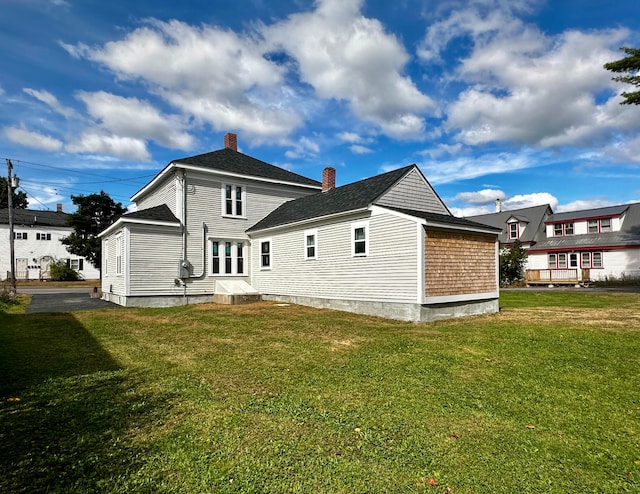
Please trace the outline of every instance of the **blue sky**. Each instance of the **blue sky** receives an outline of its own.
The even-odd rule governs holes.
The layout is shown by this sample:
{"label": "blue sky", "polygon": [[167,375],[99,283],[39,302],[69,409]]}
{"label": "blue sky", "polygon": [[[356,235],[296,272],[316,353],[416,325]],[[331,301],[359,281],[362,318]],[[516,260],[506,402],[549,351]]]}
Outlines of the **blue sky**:
{"label": "blue sky", "polygon": [[640,107],[619,104],[624,85],[614,82],[602,64],[622,57],[619,46],[640,47],[640,2],[621,0],[447,0],[364,1],[360,0],[279,1],[275,0],[189,1],[0,0],[0,157],[10,158],[34,209],[55,208],[56,202],[73,211],[70,195],[104,191],[123,204],[171,160],[221,148],[225,132],[236,132],[241,152],[319,180],[324,166],[336,167],[338,186],[415,162],[455,215],[490,213],[498,197],[506,210],[549,203],[556,212],[640,201]]}

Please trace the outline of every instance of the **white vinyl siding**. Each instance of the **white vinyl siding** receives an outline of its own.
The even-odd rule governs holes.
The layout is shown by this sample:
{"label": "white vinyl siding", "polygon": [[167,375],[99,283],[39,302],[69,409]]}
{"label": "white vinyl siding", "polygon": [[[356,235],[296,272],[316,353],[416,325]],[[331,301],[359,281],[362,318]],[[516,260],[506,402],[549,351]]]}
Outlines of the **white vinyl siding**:
{"label": "white vinyl siding", "polygon": [[409,172],[409,173],[378,200],[375,202],[378,205],[444,214],[448,215],[449,213],[444,205],[431,186],[425,180],[416,169]]}
{"label": "white vinyl siding", "polygon": [[180,230],[179,228],[132,225],[129,244],[129,295],[172,295],[181,294],[183,289],[175,281],[179,273],[179,262],[182,244]]}
{"label": "white vinyl siding", "polygon": [[175,174],[171,174],[148,194],[144,195],[144,197],[136,201],[137,209],[140,210],[147,209],[161,205],[166,204],[173,213],[176,214],[177,190]]}
{"label": "white vinyl siding", "polygon": [[[403,302],[415,303],[418,290],[418,232],[415,221],[386,213],[367,217],[369,240],[367,257],[353,257],[352,226],[363,221],[365,217],[347,219],[337,222],[320,222],[314,225],[319,241],[317,245],[317,260],[309,263],[304,256],[294,254],[300,251],[301,239],[305,230],[295,229],[270,234],[272,263],[272,271],[261,271],[259,267],[259,248],[253,250],[252,285],[263,294],[282,295],[332,299]],[[251,240],[255,246],[268,239],[257,237]]]}

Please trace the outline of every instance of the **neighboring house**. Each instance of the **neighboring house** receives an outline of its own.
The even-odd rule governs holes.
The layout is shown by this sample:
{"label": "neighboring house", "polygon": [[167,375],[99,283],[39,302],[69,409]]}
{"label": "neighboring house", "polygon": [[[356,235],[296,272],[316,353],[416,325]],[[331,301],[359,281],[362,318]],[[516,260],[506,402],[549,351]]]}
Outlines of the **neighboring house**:
{"label": "neighboring house", "polygon": [[562,213],[552,214],[546,217],[544,228],[540,233],[535,244],[529,251],[527,267],[527,281],[531,283],[568,283],[596,281],[611,277],[640,277],[640,203]]}
{"label": "neighboring house", "polygon": [[[61,243],[61,239],[73,233],[73,229],[67,225],[66,221],[69,215],[62,212],[60,203],[55,211],[47,211],[27,209],[14,209],[13,220],[14,236],[15,274],[17,280],[30,280],[49,279],[50,275],[49,267],[52,261],[64,260],[72,268],[84,279],[100,279],[100,273],[93,265],[84,258],[69,253],[65,246]],[[0,278],[7,279],[11,277],[10,240],[8,209],[0,209]]]}
{"label": "neighboring house", "polygon": [[173,161],[131,199],[137,203],[137,212],[126,214],[103,233],[103,298],[124,305],[173,305],[207,301],[234,302],[260,297],[408,320],[426,320],[498,311],[498,229],[453,216],[415,165],[335,188],[335,169],[324,169],[322,184],[238,152],[235,135],[227,134],[223,150]]}
{"label": "neighboring house", "polygon": [[534,232],[528,231],[532,223],[530,221],[521,240],[527,249],[526,280],[529,284],[575,284],[601,280],[610,277],[640,277],[640,203],[553,214],[549,205],[528,208],[529,214],[522,210],[470,217],[472,220],[496,226],[502,225],[503,231],[501,235],[502,245],[507,246],[509,241],[508,232],[513,231],[512,218],[531,218],[535,215],[537,227]]}
{"label": "neighboring house", "polygon": [[550,205],[543,205],[525,208],[509,211],[502,211],[500,200],[496,200],[496,212],[488,214],[468,217],[470,220],[495,227],[501,230],[499,240],[501,248],[507,248],[517,241],[520,241],[523,247],[527,249],[534,245],[538,236],[540,231],[544,228],[544,222],[548,215],[553,214]]}

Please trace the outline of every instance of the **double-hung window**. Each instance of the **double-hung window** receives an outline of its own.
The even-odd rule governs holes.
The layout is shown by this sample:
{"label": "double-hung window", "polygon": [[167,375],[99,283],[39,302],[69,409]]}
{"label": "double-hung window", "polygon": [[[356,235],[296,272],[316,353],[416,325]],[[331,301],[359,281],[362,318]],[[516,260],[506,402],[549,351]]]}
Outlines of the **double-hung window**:
{"label": "double-hung window", "polygon": [[600,231],[603,232],[608,232],[612,231],[611,220],[610,218],[604,218],[600,219]]}
{"label": "double-hung window", "polygon": [[49,233],[36,233],[36,240],[51,240],[51,234]]}
{"label": "double-hung window", "polygon": [[264,270],[271,269],[272,264],[271,253],[272,255],[271,246],[271,240],[261,240],[260,243],[260,268]]}
{"label": "double-hung window", "polygon": [[305,259],[317,259],[317,230],[306,230],[305,233]]}
{"label": "double-hung window", "polygon": [[355,257],[363,257],[368,255],[368,223],[365,222],[361,223],[357,223],[352,225],[352,255]]}
{"label": "double-hung window", "polygon": [[116,275],[121,276],[124,272],[124,235],[120,234],[115,239],[116,261]]}
{"label": "double-hung window", "polygon": [[212,239],[210,243],[211,264],[210,275],[245,275],[245,264],[244,260],[245,250],[245,242],[228,239]]}
{"label": "double-hung window", "polygon": [[232,184],[223,184],[222,194],[223,202],[222,206],[223,216],[245,217],[245,204],[246,192],[243,186]]}
{"label": "double-hung window", "polygon": [[508,227],[509,229],[508,238],[512,240],[520,238],[519,237],[519,227],[518,223],[509,223]]}

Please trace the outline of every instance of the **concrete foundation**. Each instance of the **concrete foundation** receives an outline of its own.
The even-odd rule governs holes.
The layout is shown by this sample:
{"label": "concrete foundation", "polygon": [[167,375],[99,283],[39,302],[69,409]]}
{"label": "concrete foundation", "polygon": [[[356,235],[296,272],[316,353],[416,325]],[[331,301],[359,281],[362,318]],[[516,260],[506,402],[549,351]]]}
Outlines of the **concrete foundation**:
{"label": "concrete foundation", "polygon": [[213,298],[213,302],[219,304],[231,305],[252,303],[262,300],[261,295],[257,294],[214,294]]}
{"label": "concrete foundation", "polygon": [[133,307],[170,307],[213,302],[213,296],[205,294],[203,295],[192,295],[184,296],[178,295],[156,296],[132,296],[126,297],[109,293],[103,293],[102,299],[122,306]]}
{"label": "concrete foundation", "polygon": [[376,302],[352,300],[343,300],[281,295],[263,294],[263,300],[277,301],[328,309],[339,310],[360,314],[375,316],[398,320],[420,322],[430,322],[438,320],[475,315],[495,313],[499,311],[499,304],[498,299],[488,299],[425,305],[407,303],[387,302]]}

